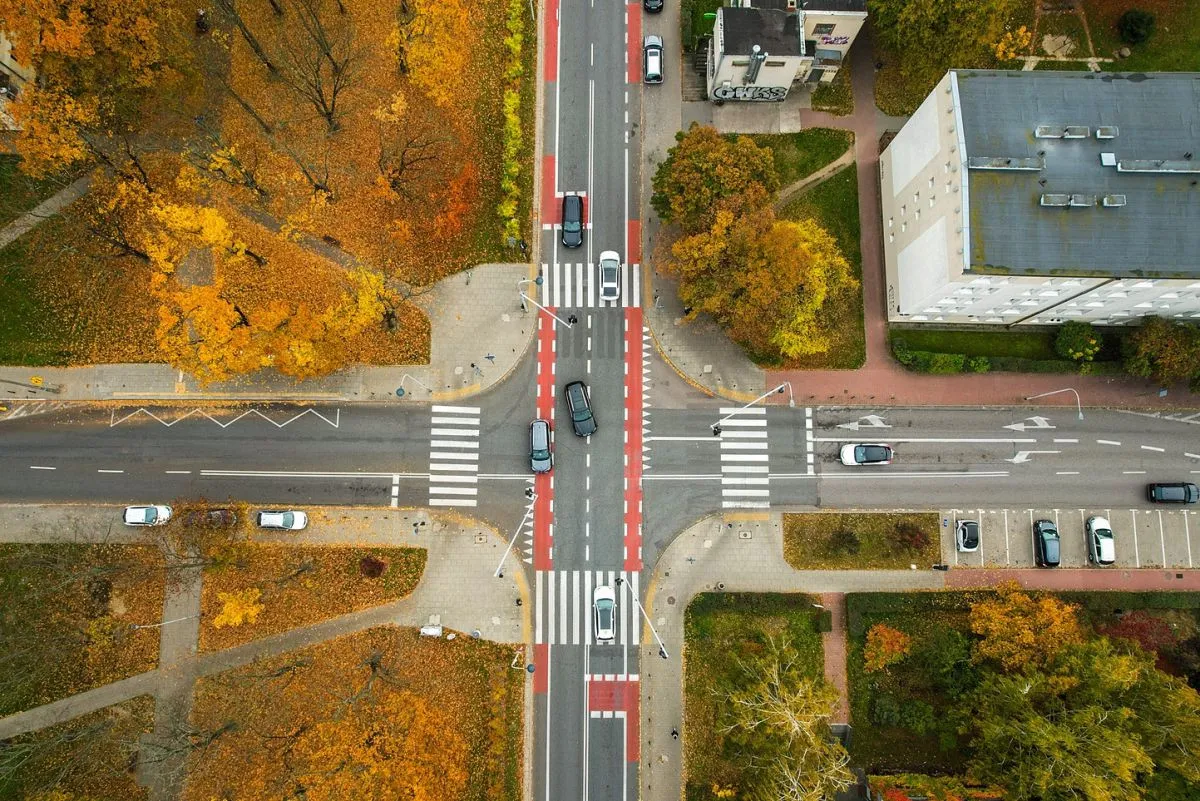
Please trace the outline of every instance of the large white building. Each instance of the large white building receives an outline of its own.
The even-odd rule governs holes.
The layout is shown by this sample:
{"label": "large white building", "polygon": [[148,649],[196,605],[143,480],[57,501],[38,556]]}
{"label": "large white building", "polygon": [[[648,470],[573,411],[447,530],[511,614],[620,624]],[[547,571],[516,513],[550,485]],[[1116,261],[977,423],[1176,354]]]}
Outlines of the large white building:
{"label": "large white building", "polygon": [[709,97],[716,101],[783,101],[794,84],[814,84],[832,81],[841,67],[849,49],[867,17],[866,0],[731,0],[730,6],[718,8],[708,51],[706,79]]}
{"label": "large white building", "polygon": [[1147,315],[1200,320],[1200,73],[1121,74],[1117,73],[958,70],[948,73],[880,156],[880,169],[888,316],[890,321],[950,324],[1054,324],[1076,319],[1104,325],[1130,324]]}

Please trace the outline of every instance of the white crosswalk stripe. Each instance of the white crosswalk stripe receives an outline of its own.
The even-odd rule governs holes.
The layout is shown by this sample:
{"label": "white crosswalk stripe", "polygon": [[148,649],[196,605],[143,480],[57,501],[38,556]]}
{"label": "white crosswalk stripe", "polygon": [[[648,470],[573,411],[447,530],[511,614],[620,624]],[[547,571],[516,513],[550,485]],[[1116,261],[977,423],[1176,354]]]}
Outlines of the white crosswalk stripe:
{"label": "white crosswalk stripe", "polygon": [[641,305],[641,264],[624,264],[621,273],[621,288],[619,301],[607,302],[599,300],[599,273],[598,264],[568,263],[564,264],[542,264],[540,273],[542,280],[538,302],[547,307],[564,308],[637,307]]}
{"label": "white crosswalk stripe", "polygon": [[477,506],[479,462],[479,442],[480,408],[476,407],[434,405],[431,410],[431,419],[429,504],[436,507],[473,507]]}
{"label": "white crosswalk stripe", "polygon": [[720,459],[722,478],[722,508],[731,509],[741,508],[764,509],[769,508],[769,462],[766,409],[762,407],[741,408],[735,407],[724,407],[719,410],[722,416],[721,425]]}
{"label": "white crosswalk stripe", "polygon": [[[535,572],[535,643],[554,645],[606,644],[594,643],[593,592],[597,586],[613,586],[616,594],[616,629],[613,643],[619,645],[639,645],[641,630],[641,613],[635,598],[640,601],[639,573],[622,571],[549,570]],[[623,586],[616,586],[617,577],[623,580]]]}

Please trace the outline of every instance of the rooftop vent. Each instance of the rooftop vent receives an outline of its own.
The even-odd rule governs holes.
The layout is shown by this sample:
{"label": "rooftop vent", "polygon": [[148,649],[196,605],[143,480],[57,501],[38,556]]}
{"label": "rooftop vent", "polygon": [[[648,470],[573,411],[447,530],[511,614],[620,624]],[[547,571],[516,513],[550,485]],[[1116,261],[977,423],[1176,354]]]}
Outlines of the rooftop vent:
{"label": "rooftop vent", "polygon": [[1108,194],[1103,197],[1102,201],[1102,205],[1109,208],[1122,207],[1126,205],[1126,194]]}
{"label": "rooftop vent", "polygon": [[1086,138],[1090,135],[1090,130],[1088,126],[1071,125],[1040,125],[1035,128],[1035,137],[1039,139],[1079,139]]}
{"label": "rooftop vent", "polygon": [[1111,167],[1117,166],[1117,161],[1115,153],[1109,152],[1102,152],[1100,155],[1100,161],[1102,166]]}
{"label": "rooftop vent", "polygon": [[1116,138],[1118,136],[1119,132],[1118,126],[1098,126],[1095,133],[1095,138],[1102,140],[1107,140]]}
{"label": "rooftop vent", "polygon": [[1040,198],[1040,206],[1045,207],[1058,207],[1065,208],[1070,205],[1071,195],[1063,193],[1043,193]]}
{"label": "rooftop vent", "polygon": [[1117,165],[1118,172],[1167,173],[1196,174],[1200,172],[1200,162],[1189,160],[1121,160]]}
{"label": "rooftop vent", "polygon": [[1002,170],[1039,171],[1044,169],[1045,163],[1044,158],[1040,157],[969,157],[968,162],[968,168],[982,170]]}
{"label": "rooftop vent", "polygon": [[1072,193],[1070,197],[1070,206],[1076,208],[1090,207],[1095,205],[1096,199],[1095,195],[1080,193]]}

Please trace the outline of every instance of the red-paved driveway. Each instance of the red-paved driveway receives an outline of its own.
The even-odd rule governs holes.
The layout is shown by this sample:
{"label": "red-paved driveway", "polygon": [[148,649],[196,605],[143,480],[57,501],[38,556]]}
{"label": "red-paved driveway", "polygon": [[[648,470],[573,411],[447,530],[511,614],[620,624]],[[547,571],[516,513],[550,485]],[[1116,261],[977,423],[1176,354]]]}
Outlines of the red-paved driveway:
{"label": "red-paved driveway", "polygon": [[[1026,397],[1070,386],[1078,390],[1084,405],[1169,408],[1196,404],[1196,397],[1183,385],[1171,388],[1166,398],[1159,398],[1156,383],[1121,377],[1013,374],[972,374],[933,376],[910,373],[893,360],[888,348],[878,166],[879,124],[874,99],[874,73],[873,54],[868,25],[850,51],[855,112],[849,117],[835,117],[820,112],[802,111],[802,126],[848,129],[854,131],[858,186],[866,344],[866,364],[857,371],[768,371],[767,387],[791,380],[797,399],[815,403],[842,403],[858,405],[1005,405],[1023,403]],[[1072,405],[1075,398],[1068,393],[1043,399],[1037,403]]]}

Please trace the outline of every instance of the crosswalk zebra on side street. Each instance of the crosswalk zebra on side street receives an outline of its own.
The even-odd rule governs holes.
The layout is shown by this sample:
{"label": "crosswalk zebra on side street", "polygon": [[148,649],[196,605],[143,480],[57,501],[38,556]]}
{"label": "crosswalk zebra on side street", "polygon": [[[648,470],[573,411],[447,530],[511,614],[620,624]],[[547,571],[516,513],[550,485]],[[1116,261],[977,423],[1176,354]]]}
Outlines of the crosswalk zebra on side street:
{"label": "crosswalk zebra on side street", "polygon": [[431,411],[431,425],[429,479],[429,504],[436,507],[476,507],[478,494],[480,407],[433,405]]}

